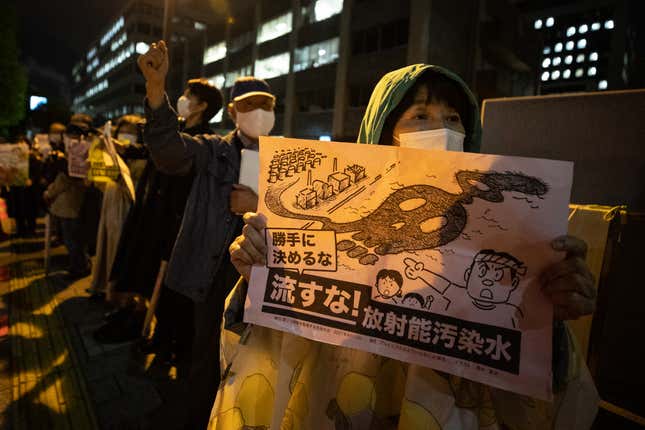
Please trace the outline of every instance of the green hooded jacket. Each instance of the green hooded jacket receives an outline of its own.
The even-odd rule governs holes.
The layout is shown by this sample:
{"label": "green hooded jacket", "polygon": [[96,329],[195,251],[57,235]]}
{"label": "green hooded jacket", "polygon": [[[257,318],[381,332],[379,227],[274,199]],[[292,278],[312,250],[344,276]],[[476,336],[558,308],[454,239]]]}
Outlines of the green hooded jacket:
{"label": "green hooded jacket", "polygon": [[466,136],[464,142],[464,152],[479,152],[481,144],[481,125],[477,100],[462,79],[455,74],[439,66],[420,64],[414,64],[390,72],[383,76],[374,89],[362,121],[358,138],[358,143],[373,144],[378,144],[386,119],[402,100],[405,95],[413,86],[419,77],[423,75],[426,71],[430,71],[441,74],[457,83],[469,100],[473,113],[472,125],[466,131]]}

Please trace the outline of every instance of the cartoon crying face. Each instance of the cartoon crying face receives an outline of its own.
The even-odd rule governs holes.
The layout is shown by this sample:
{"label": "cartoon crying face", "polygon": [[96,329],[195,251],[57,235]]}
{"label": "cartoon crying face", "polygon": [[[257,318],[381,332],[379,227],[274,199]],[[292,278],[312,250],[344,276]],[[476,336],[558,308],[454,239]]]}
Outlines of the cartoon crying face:
{"label": "cartoon crying face", "polygon": [[501,252],[496,252],[492,250],[483,250],[476,255],[472,264],[465,272],[465,276],[467,291],[468,295],[475,301],[489,303],[503,303],[508,302],[511,292],[516,289],[519,284],[520,278],[526,271],[526,267],[518,260],[509,254]]}

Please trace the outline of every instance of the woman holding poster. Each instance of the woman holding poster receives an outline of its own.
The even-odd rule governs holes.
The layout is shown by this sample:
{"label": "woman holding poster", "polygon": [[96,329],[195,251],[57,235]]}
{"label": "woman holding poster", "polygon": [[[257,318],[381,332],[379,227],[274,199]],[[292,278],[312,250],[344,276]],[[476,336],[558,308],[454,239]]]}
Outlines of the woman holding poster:
{"label": "woman holding poster", "polygon": [[[561,320],[574,319],[592,312],[596,303],[592,277],[585,263],[586,245],[573,237],[561,237],[552,242],[553,250],[565,253],[565,259],[543,270],[539,278],[545,298],[553,304],[553,381],[544,385],[552,388],[553,402],[518,394],[446,372],[352,348],[313,341],[297,335],[242,322],[251,265],[267,265],[264,215],[246,214],[244,233],[231,246],[231,259],[243,277],[227,299],[222,346],[225,372],[211,416],[210,429],[273,428],[357,429],[588,429],[595,418],[598,397],[586,367],[576,352],[575,343]],[[413,65],[386,74],[375,88],[361,126],[358,143],[403,146],[428,139],[429,131],[442,130],[445,141],[440,147],[478,153],[481,130],[476,99],[460,78],[437,66]],[[456,300],[449,293],[472,299],[476,312],[514,311],[506,318],[509,332],[518,332],[514,326],[523,315],[519,305],[513,304],[514,290],[527,272],[525,262],[508,253],[485,249],[466,259],[470,263],[454,271],[462,276],[447,277],[429,270],[418,260],[406,257],[404,271],[380,271],[372,286],[372,304],[390,301],[389,308],[442,306],[439,315]],[[395,244],[377,244],[387,226],[369,220],[382,206],[349,228],[320,215],[316,220],[338,232],[359,231],[351,239],[364,242],[364,248],[348,239],[337,243],[339,251],[349,248],[367,269],[391,250],[384,245],[414,247],[416,238],[402,238]],[[479,198],[500,202],[495,185],[541,197],[549,188],[539,181],[509,172],[487,179],[484,184],[461,174],[456,180],[464,190],[479,186]],[[276,308],[293,310],[288,305],[294,303],[296,285],[275,274],[275,296],[267,297],[285,302]],[[401,285],[413,282],[428,284],[429,295],[402,294]],[[308,281],[308,298],[312,300],[324,284]],[[310,200],[303,200],[301,207],[312,208],[316,202],[314,193]],[[428,342],[435,342],[434,326],[427,327]],[[481,368],[486,374],[492,368],[469,362],[464,366]],[[507,354],[504,345],[497,345],[497,359]],[[439,247],[453,231],[448,231],[436,239]],[[305,322],[301,325],[302,333],[317,325]],[[464,196],[459,204],[472,204],[472,197]],[[382,247],[369,256],[365,247]],[[294,210],[279,208],[287,216],[294,216]],[[399,202],[400,211],[414,212],[414,207],[406,208]],[[479,355],[477,339],[469,345]],[[455,194],[442,194],[434,188],[436,194],[456,199]],[[455,203],[451,205],[454,214],[462,213]],[[273,247],[278,237],[274,232],[270,243]],[[396,222],[394,229],[408,228]],[[370,319],[373,327],[382,320]],[[440,339],[451,337],[446,330]],[[500,293],[496,286],[509,288]]]}

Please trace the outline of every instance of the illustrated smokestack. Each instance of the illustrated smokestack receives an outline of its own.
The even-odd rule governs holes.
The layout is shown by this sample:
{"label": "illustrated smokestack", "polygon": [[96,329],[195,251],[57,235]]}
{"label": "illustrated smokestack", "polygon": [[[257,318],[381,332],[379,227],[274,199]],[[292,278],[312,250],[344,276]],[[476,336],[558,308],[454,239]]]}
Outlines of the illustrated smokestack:
{"label": "illustrated smokestack", "polygon": [[333,172],[336,172],[337,170],[337,158],[334,158],[333,163]]}
{"label": "illustrated smokestack", "polygon": [[310,170],[309,169],[308,174],[307,185],[310,186],[311,186],[312,182],[312,171]]}

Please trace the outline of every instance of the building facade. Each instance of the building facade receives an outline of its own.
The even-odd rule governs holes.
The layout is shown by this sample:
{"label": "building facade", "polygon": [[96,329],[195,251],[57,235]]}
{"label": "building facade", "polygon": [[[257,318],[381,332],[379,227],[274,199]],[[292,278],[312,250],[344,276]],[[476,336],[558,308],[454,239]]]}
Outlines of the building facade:
{"label": "building facade", "polygon": [[541,38],[541,46],[540,59],[535,78],[538,83],[538,94],[584,91],[596,91],[632,88],[642,85],[643,78],[637,79],[640,72],[636,70],[636,38],[639,32],[639,23],[635,21],[642,16],[643,8],[642,3],[626,0],[597,0],[584,2],[574,2],[556,7],[542,9],[527,14],[528,24]]}
{"label": "building facade", "polygon": [[[72,111],[77,112],[86,112],[100,119],[112,119],[127,113],[143,113],[143,98],[145,94],[145,82],[136,64],[137,55],[147,51],[149,44],[162,38],[163,2],[148,0],[133,0],[126,5],[119,16],[89,45],[85,56],[78,61],[72,71]],[[170,42],[171,58],[170,73],[168,79],[168,93],[173,100],[182,92],[187,79],[200,75],[202,67],[201,59],[206,39],[206,31],[208,27],[206,23],[178,13],[172,20],[173,35]]]}
{"label": "building facade", "polygon": [[[267,79],[277,97],[275,134],[312,139],[354,140],[374,85],[387,72],[409,64],[426,63],[441,65],[459,74],[480,99],[575,91],[590,91],[635,87],[636,70],[630,66],[629,34],[630,5],[640,3],[632,0],[591,0],[587,2],[516,0],[453,0],[449,2],[421,0],[240,0],[232,1],[183,0],[173,19],[168,92],[173,102],[180,95],[187,79],[203,76],[222,89],[226,103],[236,77],[251,75]],[[143,79],[136,65],[136,56],[161,37],[163,17],[163,2],[151,0],[132,0],[117,19],[88,47],[87,54],[73,69],[73,110],[113,118],[126,112],[141,112],[145,89]],[[222,109],[211,122],[219,132],[235,126]],[[200,9],[200,2],[208,5]]]}
{"label": "building facade", "polygon": [[[458,72],[469,82],[473,82],[475,65],[472,60],[475,50],[478,10],[478,2],[474,0],[458,0],[450,4],[420,0],[394,1],[384,0],[258,0],[233,13],[222,30],[211,39],[204,55],[205,76],[224,91],[226,99],[235,78],[250,74],[267,80],[277,95],[275,134],[313,139],[355,140],[362,116],[373,87],[385,73],[411,63],[430,62],[444,65]],[[215,118],[221,128],[230,128],[234,125],[225,115]],[[430,40],[440,41],[441,48]],[[472,17],[464,21],[463,16]]]}

